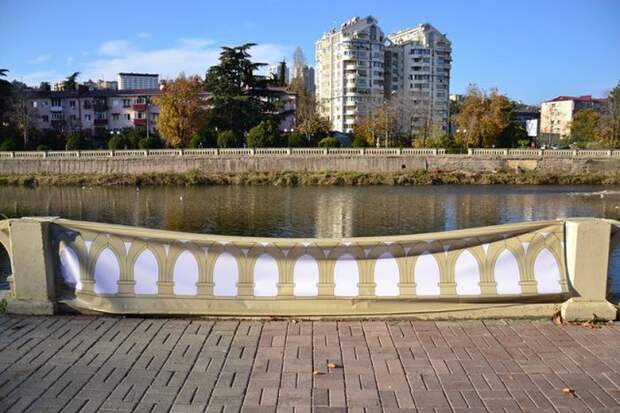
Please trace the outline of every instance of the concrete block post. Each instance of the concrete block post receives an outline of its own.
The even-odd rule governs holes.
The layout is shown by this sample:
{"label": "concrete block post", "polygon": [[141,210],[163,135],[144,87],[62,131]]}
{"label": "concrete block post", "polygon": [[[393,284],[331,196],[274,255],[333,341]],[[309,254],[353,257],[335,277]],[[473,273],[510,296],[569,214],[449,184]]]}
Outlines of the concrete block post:
{"label": "concrete block post", "polygon": [[568,321],[581,321],[596,318],[607,320],[615,320],[617,311],[615,306],[606,300],[611,224],[603,220],[585,219],[575,219],[566,221],[566,252],[567,266],[573,297],[562,304],[561,309],[562,317]]}
{"label": "concrete block post", "polygon": [[55,309],[54,300],[54,266],[51,252],[50,231],[50,222],[26,218],[11,221],[9,229],[11,250],[10,254],[13,266],[13,273],[12,292],[9,297],[7,310],[12,313],[27,314],[53,314]]}

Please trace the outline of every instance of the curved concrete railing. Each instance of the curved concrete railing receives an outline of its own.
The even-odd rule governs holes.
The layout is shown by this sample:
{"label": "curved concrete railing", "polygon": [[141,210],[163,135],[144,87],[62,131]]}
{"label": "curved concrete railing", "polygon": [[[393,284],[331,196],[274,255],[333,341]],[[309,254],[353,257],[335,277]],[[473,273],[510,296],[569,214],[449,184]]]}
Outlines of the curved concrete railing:
{"label": "curved concrete railing", "polygon": [[25,219],[2,222],[0,242],[7,243],[13,262],[9,308],[15,311],[52,312],[57,302],[82,310],[127,314],[190,314],[236,316],[370,316],[435,314],[469,316],[506,316],[551,314],[554,304],[561,304],[567,318],[615,318],[615,308],[606,301],[607,267],[611,223],[599,220],[543,221],[418,235],[341,239],[285,239],[234,237],[192,234],[58,219]]}
{"label": "curved concrete railing", "polygon": [[224,149],[212,148],[203,149],[164,149],[142,150],[131,150],[63,151],[47,151],[0,152],[0,160],[45,159],[55,160],[72,159],[94,159],[117,158],[126,159],[172,157],[223,157],[254,156],[399,156],[453,156],[458,157],[469,156],[491,158],[522,159],[557,158],[605,158],[620,159],[620,150],[548,150],[526,149],[501,149],[491,148],[469,149],[466,154],[447,154],[445,149],[419,148],[254,148],[228,148]]}

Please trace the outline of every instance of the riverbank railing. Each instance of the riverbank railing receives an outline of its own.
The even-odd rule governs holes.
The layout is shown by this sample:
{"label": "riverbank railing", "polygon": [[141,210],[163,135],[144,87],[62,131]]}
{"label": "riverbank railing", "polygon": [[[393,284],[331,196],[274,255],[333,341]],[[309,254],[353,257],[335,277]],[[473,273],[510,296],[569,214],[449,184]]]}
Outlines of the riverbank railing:
{"label": "riverbank railing", "polygon": [[468,149],[466,153],[456,154],[450,154],[446,149],[426,148],[205,148],[201,149],[162,149],[140,150],[94,150],[72,151],[22,151],[0,152],[0,160],[43,159],[55,160],[72,159],[103,159],[110,158],[125,159],[148,158],[218,157],[289,156],[309,157],[336,156],[398,156],[431,157],[438,156],[519,159],[568,158],[607,158],[620,159],[620,150],[589,150],[569,149],[565,150],[531,149],[473,148]]}
{"label": "riverbank railing", "polygon": [[24,218],[0,221],[0,245],[9,252],[13,273],[9,278],[11,289],[7,299],[9,311],[51,314],[61,304],[80,311],[125,314],[191,314],[247,317],[288,316],[330,317],[444,314],[449,317],[503,317],[551,315],[560,305],[566,319],[616,319],[616,308],[606,300],[609,291],[608,272],[610,256],[614,256],[620,240],[617,222],[584,218],[511,224],[425,234],[339,239],[258,238],[196,234],[51,218]]}

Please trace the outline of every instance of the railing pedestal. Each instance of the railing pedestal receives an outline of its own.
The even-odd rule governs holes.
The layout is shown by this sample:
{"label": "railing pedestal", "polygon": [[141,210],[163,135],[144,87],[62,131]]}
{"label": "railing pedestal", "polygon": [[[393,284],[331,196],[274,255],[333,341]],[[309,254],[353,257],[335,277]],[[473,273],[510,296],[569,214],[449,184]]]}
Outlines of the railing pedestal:
{"label": "railing pedestal", "polygon": [[12,277],[12,292],[8,300],[7,310],[12,313],[23,314],[54,314],[55,310],[54,297],[54,267],[51,250],[49,228],[51,223],[41,220],[23,218],[10,223],[11,256],[14,273]]}
{"label": "railing pedestal", "polygon": [[564,320],[571,321],[582,321],[591,320],[595,318],[607,320],[615,320],[617,311],[615,307],[606,300],[607,288],[607,277],[611,228],[611,224],[602,220],[582,219],[566,221],[566,245],[569,247],[566,252],[568,271],[571,287],[575,292],[575,297],[569,299],[561,305],[561,313]]}

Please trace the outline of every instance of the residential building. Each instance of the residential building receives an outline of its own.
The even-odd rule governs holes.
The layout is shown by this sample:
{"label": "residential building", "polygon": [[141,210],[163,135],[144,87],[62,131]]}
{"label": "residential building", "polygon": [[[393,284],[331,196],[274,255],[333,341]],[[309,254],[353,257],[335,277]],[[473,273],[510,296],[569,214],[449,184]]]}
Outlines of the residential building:
{"label": "residential building", "polygon": [[129,127],[149,127],[149,131],[154,131],[159,112],[159,108],[153,103],[152,98],[162,93],[159,89],[138,89],[122,91],[93,89],[85,91],[73,90],[69,91],[33,92],[30,97],[28,106],[33,126],[38,129],[57,129],[67,133],[80,130],[89,130],[95,132],[100,129],[114,131]]}
{"label": "residential building", "polygon": [[338,28],[324,34],[315,46],[316,66],[316,89],[317,109],[320,115],[329,120],[333,130],[343,132],[352,132],[357,119],[362,116],[368,116],[384,102],[384,35],[374,17],[369,16],[365,18],[356,17],[344,23]]}
{"label": "residential building", "polygon": [[159,74],[135,73],[118,73],[118,90],[139,89],[159,89]]}
{"label": "residential building", "polygon": [[607,99],[601,98],[594,98],[590,95],[586,95],[577,97],[571,96],[559,96],[541,104],[540,125],[540,134],[550,139],[566,140],[571,134],[571,127],[575,112],[582,109],[592,109],[602,111],[606,107]]}
{"label": "residential building", "polygon": [[[154,98],[162,94],[163,90],[157,89],[142,89],[120,90],[105,89],[58,91],[32,91],[29,97],[28,111],[31,123],[35,129],[55,129],[67,133],[81,130],[85,130],[97,133],[103,130],[112,132],[131,127],[148,127],[151,132],[156,131],[156,124],[159,113],[159,107],[154,103]],[[286,91],[286,88],[268,87],[264,94],[264,99],[277,100],[282,103],[278,106],[278,113],[281,117],[280,130],[292,131],[295,126],[296,100],[295,95]],[[205,91],[204,96],[208,100],[208,95]]]}
{"label": "residential building", "polygon": [[[285,83],[288,84],[290,79],[290,72],[288,67],[285,62],[280,62],[280,63],[268,66],[267,76],[274,79],[278,79],[283,78]],[[282,75],[282,70],[284,72]]]}
{"label": "residential building", "polygon": [[449,88],[451,64],[451,42],[432,25],[425,23],[385,37],[375,17],[369,16],[365,18],[355,17],[322,36],[316,43],[316,97],[319,114],[329,120],[334,131],[352,132],[356,123],[361,117],[370,116],[385,104],[399,108],[399,114],[396,118],[400,131],[407,132],[437,124],[446,132],[449,128]]}
{"label": "residential building", "polygon": [[97,81],[97,89],[106,89],[117,90],[118,88],[118,81],[109,81],[101,79],[100,79],[98,80]]}
{"label": "residential building", "polygon": [[424,23],[415,27],[397,32],[388,36],[388,45],[386,49],[386,60],[385,71],[389,76],[389,87],[386,87],[386,98],[398,97],[400,105],[404,106],[404,113],[402,129],[406,131],[423,129],[433,125],[440,125],[443,130],[447,132],[449,125],[449,90],[451,66],[451,43],[447,37],[430,24]]}
{"label": "residential building", "polygon": [[514,116],[515,122],[521,125],[525,130],[529,138],[535,138],[538,136],[538,132],[540,117],[540,112],[536,110],[518,110],[514,112]]}

